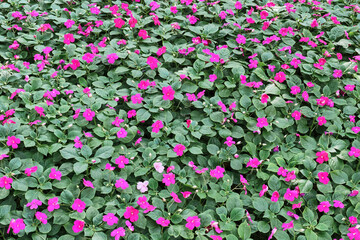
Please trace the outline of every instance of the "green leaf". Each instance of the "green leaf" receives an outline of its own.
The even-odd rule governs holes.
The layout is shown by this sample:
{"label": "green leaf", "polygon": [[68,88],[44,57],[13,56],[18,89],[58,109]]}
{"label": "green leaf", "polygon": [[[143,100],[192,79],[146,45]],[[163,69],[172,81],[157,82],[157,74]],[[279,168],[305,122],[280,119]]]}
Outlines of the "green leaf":
{"label": "green leaf", "polygon": [[314,220],[314,213],[308,208],[306,206],[303,212],[303,216],[306,221],[310,223]]}
{"label": "green leaf", "polygon": [[302,146],[307,150],[313,150],[317,148],[317,143],[314,138],[307,136],[301,136],[300,139],[301,146]]}
{"label": "green leaf", "polygon": [[318,238],[316,234],[316,233],[309,229],[306,229],[305,232],[306,239],[317,240]]}
{"label": "green leaf", "polygon": [[263,212],[267,210],[268,209],[268,205],[267,201],[263,198],[254,198],[253,203],[254,208],[259,211]]}
{"label": "green leaf", "polygon": [[241,223],[238,229],[238,233],[240,237],[242,240],[246,240],[250,238],[251,234],[251,228],[248,224],[247,222],[243,222],[242,225]]}
{"label": "green leaf", "polygon": [[146,110],[142,108],[143,109],[138,110],[136,114],[136,118],[138,122],[143,121],[147,121],[151,116],[151,114]]}
{"label": "green leaf", "polygon": [[96,152],[94,157],[97,158],[101,158],[106,159],[111,157],[115,149],[113,148],[115,147],[109,146],[106,146],[99,148]]}
{"label": "green leaf", "polygon": [[92,155],[92,151],[90,147],[86,145],[84,145],[81,149],[81,154],[87,159]]}
{"label": "green leaf", "polygon": [[261,54],[262,61],[265,62],[274,58],[274,56],[270,51],[266,51],[268,52],[263,52],[265,53]]}
{"label": "green leaf", "polygon": [[88,163],[82,162],[77,162],[73,165],[74,171],[76,174],[77,175],[82,173],[86,171],[88,167]]}
{"label": "green leaf", "polygon": [[67,147],[61,150],[60,151],[61,154],[63,158],[68,159],[74,158],[78,158],[80,156],[77,153],[75,148],[71,147]]}
{"label": "green leaf", "polygon": [[265,80],[265,81],[269,79],[266,75],[263,69],[258,67],[259,68],[257,68],[253,71],[261,80]]}
{"label": "green leaf", "polygon": [[231,211],[230,216],[231,220],[234,221],[238,221],[242,219],[245,213],[245,210],[242,208],[235,208]]}
{"label": "green leaf", "polygon": [[214,112],[210,114],[210,118],[212,121],[220,123],[223,122],[225,115],[221,112]]}
{"label": "green leaf", "polygon": [[203,153],[201,149],[197,147],[192,147],[188,150],[193,154],[202,154]]}

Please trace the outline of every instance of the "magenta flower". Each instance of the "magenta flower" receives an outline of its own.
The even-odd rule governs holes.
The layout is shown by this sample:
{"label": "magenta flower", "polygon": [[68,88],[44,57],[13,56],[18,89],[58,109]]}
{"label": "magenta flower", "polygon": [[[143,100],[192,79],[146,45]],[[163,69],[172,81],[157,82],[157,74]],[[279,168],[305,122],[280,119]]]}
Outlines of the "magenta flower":
{"label": "magenta flower", "polygon": [[318,173],[319,181],[324,184],[325,184],[325,185],[329,183],[328,173],[326,172],[320,172]]}
{"label": "magenta flower", "polygon": [[301,92],[301,90],[299,86],[292,86],[291,89],[291,94],[295,95]]}
{"label": "magenta flower", "polygon": [[218,179],[223,177],[225,175],[223,174],[225,171],[225,169],[219,166],[218,165],[215,169],[211,170],[210,171],[210,176],[213,177],[217,178]]}
{"label": "magenta flower", "polygon": [[141,104],[143,99],[144,98],[142,98],[140,93],[138,93],[136,94],[131,96],[131,100],[133,104]]}
{"label": "magenta flower", "polygon": [[168,87],[164,87],[162,88],[163,96],[163,100],[173,100],[174,98],[175,91],[173,90],[171,86],[166,86]]}
{"label": "magenta flower", "polygon": [[276,74],[274,78],[274,80],[275,80],[281,83],[285,81],[286,79],[286,74],[283,72],[280,72],[276,73]]}
{"label": "magenta flower", "polygon": [[152,124],[152,132],[158,133],[160,129],[164,127],[163,122],[160,120],[156,120],[158,121],[154,121],[156,122]]}
{"label": "magenta flower", "polygon": [[342,76],[342,70],[340,70],[336,69],[336,71],[335,69],[333,74],[334,78],[341,78]]}
{"label": "magenta flower", "polygon": [[317,27],[319,25],[316,19],[313,19],[313,20],[310,26],[313,28]]}
{"label": "magenta flower", "polygon": [[87,108],[83,114],[83,118],[84,117],[86,121],[92,121],[94,116],[95,116],[95,112],[91,111],[92,110],[88,108],[88,110]]}
{"label": "magenta flower", "polygon": [[18,144],[20,144],[20,142],[21,142],[19,138],[17,138],[14,136],[8,136],[7,139],[8,137],[7,144],[6,142],[7,146],[11,146],[13,149],[17,149],[18,148]]}
{"label": "magenta flower", "polygon": [[283,223],[282,225],[283,231],[288,230],[286,229],[290,229],[294,227],[293,221],[292,221],[288,223]]}
{"label": "magenta flower", "polygon": [[317,208],[319,212],[323,212],[325,213],[329,212],[329,208],[331,205],[328,201],[324,201],[320,203]]}
{"label": "magenta flower", "polygon": [[36,209],[43,204],[42,203],[40,200],[34,199],[33,200],[25,206],[29,207],[31,209]]}
{"label": "magenta flower", "polygon": [[111,236],[116,238],[115,239],[115,240],[119,240],[121,236],[122,237],[126,235],[126,232],[124,228],[122,227],[120,227],[116,229],[111,232]]}
{"label": "magenta flower", "polygon": [[119,58],[117,54],[116,53],[112,53],[107,55],[108,63],[113,64],[114,64],[115,60],[117,60]]}
{"label": "magenta flower", "polygon": [[74,140],[74,147],[76,148],[80,148],[81,149],[83,145],[82,142],[81,142],[79,137],[77,135]]}
{"label": "magenta flower", "polygon": [[35,216],[38,220],[44,224],[47,224],[47,215],[44,213],[40,212],[36,212],[35,215]]}
{"label": "magenta flower", "polygon": [[130,163],[129,162],[129,159],[122,155],[119,156],[119,157],[115,159],[115,164],[118,164],[119,169],[120,168],[124,168],[126,164]]}
{"label": "magenta flower", "polygon": [[242,44],[246,44],[246,37],[243,35],[238,34],[236,39],[237,43]]}
{"label": "magenta flower", "polygon": [[36,172],[38,168],[37,166],[32,166],[34,167],[28,168],[25,169],[25,173],[27,176],[31,176],[31,174]]}
{"label": "magenta flower", "polygon": [[48,206],[47,208],[49,212],[51,212],[55,210],[55,209],[59,209],[60,207],[60,205],[58,203],[58,197],[55,197],[48,200]]}
{"label": "magenta flower", "polygon": [[157,224],[163,226],[161,227],[165,227],[169,226],[170,222],[170,220],[168,220],[162,217],[159,217],[156,221]]}
{"label": "magenta flower", "polygon": [[7,232],[9,235],[10,229],[12,229],[14,234],[16,234],[20,232],[20,231],[25,229],[26,226],[23,220],[24,219],[18,218],[20,219],[12,219],[10,222]]}
{"label": "magenta flower", "polygon": [[257,127],[261,128],[265,127],[269,125],[267,121],[267,118],[263,117],[265,118],[257,118],[257,122],[258,121],[256,125]]}
{"label": "magenta flower", "polygon": [[215,74],[210,74],[209,76],[209,80],[210,82],[214,82],[217,78],[217,75]]}
{"label": "magenta flower", "polygon": [[197,216],[190,216],[186,219],[187,223],[185,226],[190,230],[192,230],[196,227],[200,227],[201,223],[200,221],[201,219]]}
{"label": "magenta flower", "polygon": [[256,168],[262,163],[256,158],[250,158],[249,162],[248,162],[246,167],[249,167]]}
{"label": "magenta flower", "polygon": [[179,203],[183,202],[179,199],[178,195],[174,192],[171,192],[170,195],[171,196],[173,197],[174,202]]}
{"label": "magenta flower", "polygon": [[298,191],[294,190],[290,190],[289,187],[284,195],[284,199],[291,201],[291,202],[295,200],[295,198],[298,198],[299,196],[299,195]]}
{"label": "magenta flower", "polygon": [[125,23],[125,21],[120,18],[116,18],[118,19],[114,19],[115,27],[117,28],[121,28]]}
{"label": "magenta flower", "polygon": [[139,197],[137,203],[138,204],[140,208],[144,209],[148,208],[149,204],[147,200],[147,197],[145,196],[141,196],[143,197]]}
{"label": "magenta flower", "polygon": [[178,155],[176,156],[181,156],[183,155],[183,151],[187,148],[185,146],[181,144],[177,144],[174,148],[175,149],[173,149],[176,154]]}
{"label": "magenta flower", "polygon": [[275,193],[274,191],[271,197],[271,201],[273,202],[277,202],[280,196],[278,192],[279,191],[275,191]]}
{"label": "magenta flower", "polygon": [[85,222],[80,220],[75,220],[72,229],[75,233],[81,232],[83,229],[85,225]]}
{"label": "magenta flower", "polygon": [[317,158],[316,161],[320,164],[322,164],[325,160],[325,162],[329,160],[329,157],[327,152],[325,151],[320,151],[322,152],[317,152],[316,154]]}
{"label": "magenta flower", "polygon": [[148,35],[146,30],[142,29],[141,29],[138,34],[138,36],[144,39],[145,40],[146,39],[151,37]]}
{"label": "magenta flower", "polygon": [[192,15],[188,15],[185,17],[187,17],[190,23],[190,24],[194,24],[198,21],[196,20],[200,20],[198,18]]}
{"label": "magenta flower", "polygon": [[126,212],[125,210],[124,217],[125,219],[129,219],[132,222],[136,222],[138,219],[139,210],[138,210],[131,206],[127,207],[126,208]]}
{"label": "magenta flower", "polygon": [[349,222],[353,225],[357,224],[357,218],[353,216],[350,216],[349,218]]}
{"label": "magenta flower", "polygon": [[344,208],[344,205],[341,201],[337,200],[333,200],[334,204],[333,206],[336,208]]}
{"label": "magenta flower", "polygon": [[268,186],[264,184],[263,183],[262,189],[259,193],[259,197],[262,197],[268,190]]}
{"label": "magenta flower", "polygon": [[83,179],[83,182],[84,186],[89,187],[94,189],[93,183],[90,181]]}
{"label": "magenta flower", "polygon": [[120,188],[124,190],[129,187],[129,186],[128,182],[124,179],[122,178],[120,178],[116,181],[115,186],[116,188]]}
{"label": "magenta flower", "polygon": [[300,120],[301,118],[301,112],[297,111],[294,111],[291,116],[296,120]]}
{"label": "magenta flower", "polygon": [[50,179],[56,179],[60,181],[61,181],[61,177],[62,175],[61,171],[56,171],[56,169],[54,168],[52,168],[50,173],[49,176]]}
{"label": "magenta flower", "polygon": [[324,125],[326,122],[327,122],[325,117],[323,116],[321,116],[317,118],[318,124],[320,126]]}
{"label": "magenta flower", "polygon": [[262,94],[261,97],[261,103],[267,103],[267,102],[269,98],[270,97],[266,94]]}
{"label": "magenta flower", "polygon": [[163,174],[163,178],[162,181],[166,186],[170,186],[171,184],[175,184],[175,174],[171,173],[167,173],[169,174]]}
{"label": "magenta flower", "polygon": [[95,55],[91,53],[85,53],[82,58],[82,60],[87,61],[85,62],[89,63],[93,62],[94,56],[95,58]]}
{"label": "magenta flower", "polygon": [[74,202],[71,207],[72,207],[73,210],[78,212],[81,213],[83,212],[86,206],[85,202],[84,202],[79,199],[75,199]]}
{"label": "magenta flower", "polygon": [[117,133],[117,137],[120,138],[125,138],[127,135],[127,131],[123,128],[121,128]]}
{"label": "magenta flower", "polygon": [[68,45],[76,40],[74,39],[73,35],[74,34],[68,33],[70,34],[65,34],[64,37],[64,44]]}
{"label": "magenta flower", "polygon": [[233,138],[229,136],[230,137],[227,137],[225,142],[223,143],[225,144],[229,147],[231,147],[234,143],[235,145],[235,141],[233,141]]}
{"label": "magenta flower", "polygon": [[188,191],[184,191],[186,192],[181,192],[184,198],[188,198],[192,193]]}
{"label": "magenta flower", "polygon": [[157,59],[151,56],[150,55],[147,59],[147,63],[150,67],[152,70],[153,70],[158,67],[158,63],[160,63]]}
{"label": "magenta flower", "polygon": [[113,213],[109,213],[103,216],[103,221],[107,223],[110,227],[111,226],[118,223],[118,219]]}

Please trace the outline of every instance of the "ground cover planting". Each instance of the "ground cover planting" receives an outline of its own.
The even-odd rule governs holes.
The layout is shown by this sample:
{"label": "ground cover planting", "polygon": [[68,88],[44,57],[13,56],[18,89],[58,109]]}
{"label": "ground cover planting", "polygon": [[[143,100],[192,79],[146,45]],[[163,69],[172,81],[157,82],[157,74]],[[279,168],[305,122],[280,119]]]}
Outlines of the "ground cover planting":
{"label": "ground cover planting", "polygon": [[358,1],[346,0],[262,0],[220,1],[198,0],[165,1],[137,0],[131,1],[1,0],[0,8],[0,239],[65,240],[93,239],[162,240],[172,239],[221,240],[253,239],[306,240],[360,239],[360,171],[359,71],[360,51],[360,7]]}

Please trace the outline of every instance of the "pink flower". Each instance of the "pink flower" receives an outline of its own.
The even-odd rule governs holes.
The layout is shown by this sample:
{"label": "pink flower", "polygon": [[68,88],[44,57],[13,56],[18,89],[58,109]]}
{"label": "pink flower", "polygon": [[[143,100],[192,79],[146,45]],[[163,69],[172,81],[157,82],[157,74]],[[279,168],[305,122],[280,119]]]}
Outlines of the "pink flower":
{"label": "pink flower", "polygon": [[31,176],[31,174],[36,172],[38,168],[37,166],[32,166],[34,167],[28,168],[25,169],[25,173],[27,176]]}
{"label": "pink flower", "polygon": [[51,212],[55,210],[55,209],[59,209],[60,207],[60,205],[58,203],[58,197],[55,197],[48,200],[48,206],[47,208],[49,212]]}
{"label": "pink flower", "polygon": [[84,202],[79,199],[75,199],[74,202],[71,207],[72,207],[73,210],[78,212],[81,213],[83,212],[86,206],[85,202]]}
{"label": "pink flower", "polygon": [[353,225],[357,224],[357,218],[353,216],[350,216],[349,219],[350,223]]}
{"label": "pink flower", "polygon": [[148,187],[147,187],[149,183],[148,181],[143,181],[145,182],[138,182],[137,185],[137,189],[142,193],[146,193],[144,192],[148,191]]}
{"label": "pink flower", "polygon": [[7,232],[8,234],[10,231],[10,229],[12,229],[14,234],[16,234],[20,232],[20,231],[25,229],[26,226],[23,220],[24,219],[18,218],[20,219],[12,219],[10,222]]}
{"label": "pink flower", "polygon": [[109,213],[103,216],[103,221],[107,223],[110,227],[111,226],[118,223],[118,219],[113,213]]}
{"label": "pink flower", "polygon": [[185,226],[190,230],[192,230],[196,227],[200,227],[201,223],[200,221],[201,219],[197,216],[190,216],[186,219],[187,223]]}
{"label": "pink flower", "polygon": [[293,221],[292,221],[288,223],[283,223],[282,225],[283,231],[288,230],[286,229],[290,229],[294,227]]}
{"label": "pink flower", "polygon": [[147,59],[147,63],[150,67],[152,70],[158,67],[158,63],[160,63],[155,57],[149,56]]}
{"label": "pink flower", "polygon": [[283,72],[280,72],[276,73],[276,74],[274,78],[274,80],[275,80],[281,83],[285,81],[286,79],[286,74]]}
{"label": "pink flower", "polygon": [[246,37],[240,34],[238,34],[236,39],[237,43],[242,44],[246,44]]}
{"label": "pink flower", "polygon": [[302,201],[296,204],[293,204],[292,207],[293,210],[299,208],[301,208]]}
{"label": "pink flower", "polygon": [[117,137],[120,138],[125,138],[127,135],[127,131],[123,128],[121,128],[117,133]]}
{"label": "pink flower", "polygon": [[160,173],[162,173],[164,171],[164,167],[161,162],[155,162],[153,165],[156,171]]}
{"label": "pink flower", "polygon": [[229,136],[230,137],[227,137],[225,142],[223,143],[225,144],[229,147],[231,147],[234,143],[235,145],[235,141],[233,141],[233,138]]}
{"label": "pink flower", "polygon": [[90,181],[86,181],[88,180],[83,179],[83,182],[84,186],[89,187],[94,189],[93,183]]}
{"label": "pink flower", "polygon": [[296,120],[300,120],[301,118],[301,112],[297,111],[294,111],[291,116]]}
{"label": "pink flower", "polygon": [[74,145],[75,148],[80,148],[81,149],[83,145],[82,142],[81,142],[79,137],[77,135],[74,140],[75,144]]}
{"label": "pink flower", "polygon": [[267,102],[269,98],[270,97],[266,94],[262,94],[261,97],[261,103],[267,103]]}
{"label": "pink flower", "polygon": [[268,190],[268,186],[264,184],[263,183],[262,189],[259,194],[259,197],[262,197]]}
{"label": "pink flower", "polygon": [[271,197],[271,201],[273,202],[277,202],[280,196],[278,192],[279,191],[275,191],[275,193],[274,191]]}
{"label": "pink flower", "polygon": [[91,111],[92,110],[88,108],[88,109],[85,110],[83,114],[83,118],[84,117],[86,121],[92,121],[95,115],[95,112]]}
{"label": "pink flower", "polygon": [[336,208],[344,208],[344,205],[341,201],[337,200],[333,200],[334,204],[333,206]]}
{"label": "pink flower", "polygon": [[181,156],[183,155],[183,151],[187,148],[185,146],[181,144],[177,144],[174,148],[173,151],[178,155],[176,156]]}
{"label": "pink flower", "polygon": [[8,139],[6,144],[8,145],[6,146],[10,146],[14,149],[17,149],[18,148],[18,144],[20,144],[20,139],[15,137],[16,136],[8,136],[7,139]]}
{"label": "pink flower", "polygon": [[291,201],[291,202],[295,200],[295,198],[298,198],[299,197],[299,193],[295,190],[290,190],[289,187],[284,195],[284,199]]}
{"label": "pink flower", "polygon": [[318,174],[319,180],[320,182],[326,185],[326,183],[327,185],[329,181],[328,174],[327,172],[319,172]]}
{"label": "pink flower", "polygon": [[138,36],[144,39],[144,40],[148,38],[150,38],[150,36],[148,36],[147,31],[143,29],[141,29],[138,34]]}
{"label": "pink flower", "polygon": [[224,239],[220,236],[214,235],[210,235],[210,238],[213,240],[222,240]]}
{"label": "pink flower", "polygon": [[125,219],[129,219],[132,222],[136,222],[138,220],[138,216],[139,210],[138,210],[131,206],[127,207],[126,208],[126,212],[125,210],[124,217]]}
{"label": "pink flower", "polygon": [[187,17],[190,23],[191,24],[195,24],[197,22],[198,18],[192,15],[188,15],[185,17]]}
{"label": "pink flower", "polygon": [[36,209],[43,204],[42,203],[40,200],[34,199],[33,200],[25,206],[29,207],[31,209]]}
{"label": "pink flower", "polygon": [[175,174],[171,173],[167,173],[169,174],[163,174],[163,178],[162,181],[166,186],[170,186],[171,184],[175,184]]}
{"label": "pink flower", "polygon": [[64,37],[64,44],[68,45],[76,40],[74,39],[73,35],[74,34],[68,33],[70,34],[65,34]]}
{"label": "pink flower", "polygon": [[106,170],[112,171],[116,168],[114,167],[112,167],[111,164],[107,163],[105,167]]}
{"label": "pink flower", "polygon": [[128,182],[124,179],[122,178],[120,178],[116,181],[115,186],[116,188],[120,188],[124,190],[129,187],[129,186]]}
{"label": "pink flower", "polygon": [[123,25],[125,25],[125,21],[120,18],[116,18],[118,19],[114,19],[115,27],[118,28],[122,28]]}
{"label": "pink flower", "polygon": [[112,53],[107,55],[108,63],[110,64],[114,64],[115,60],[117,60],[119,58],[117,54],[116,53]]}
{"label": "pink flower", "polygon": [[122,155],[119,156],[119,157],[115,159],[115,164],[118,164],[118,167],[121,168],[125,168],[125,165],[129,163],[129,159]]}
{"label": "pink flower", "polygon": [[168,220],[162,217],[159,217],[156,221],[157,224],[162,226],[165,227],[169,226],[170,222],[170,220]]}
{"label": "pink flower", "polygon": [[317,158],[316,161],[320,164],[322,164],[325,160],[325,162],[329,160],[329,157],[327,152],[325,151],[320,151],[322,152],[317,152],[316,154]]}
{"label": "pink flower", "polygon": [[272,238],[277,231],[277,229],[275,226],[273,230],[272,228],[271,234],[269,236],[268,240],[272,239]]}
{"label": "pink flower", "polygon": [[209,75],[209,80],[210,82],[214,82],[217,78],[217,75],[216,74],[213,74]]}
{"label": "pink flower", "polygon": [[294,86],[292,87],[291,88],[291,94],[295,95],[301,92],[301,90],[299,86]]}
{"label": "pink flower", "polygon": [[154,121],[156,122],[152,124],[152,132],[158,133],[160,129],[164,127],[163,122],[160,120],[156,120],[158,121]]}
{"label": "pink flower", "polygon": [[50,171],[49,178],[51,179],[55,179],[61,181],[61,177],[62,175],[61,171],[57,171],[55,168],[51,168],[51,173]]}
{"label": "pink flower", "polygon": [[38,220],[44,224],[47,224],[47,215],[44,213],[40,212],[36,212],[35,215],[35,216]]}
{"label": "pink flower", "polygon": [[257,127],[261,128],[265,127],[269,125],[267,121],[267,118],[263,117],[265,118],[257,118],[257,122],[258,121],[256,125]]}
{"label": "pink flower", "polygon": [[[125,222],[130,231],[134,231],[134,227],[131,222],[127,220],[126,222]],[[144,210],[144,212],[145,212],[145,211]]]}
{"label": "pink flower", "polygon": [[344,88],[345,90],[350,91],[354,91],[354,90],[356,86],[354,85],[346,85]]}
{"label": "pink flower", "polygon": [[296,179],[295,171],[290,171],[292,172],[288,172],[286,177],[285,180],[286,182],[287,180],[287,182],[292,180],[295,179]]}
{"label": "pink flower", "polygon": [[223,177],[225,175],[223,174],[225,171],[225,169],[219,166],[218,165],[215,169],[211,170],[210,171],[210,176],[213,177],[217,178],[218,179]]}
{"label": "pink flower", "polygon": [[357,196],[359,192],[358,190],[352,190],[348,196]]}
{"label": "pink flower", "polygon": [[63,24],[67,27],[65,28],[71,28],[74,23],[75,25],[75,22],[73,20],[69,19]]}
{"label": "pink flower", "polygon": [[164,47],[159,48],[157,52],[157,54],[159,57],[165,53],[166,53],[166,46],[162,46]]}
{"label": "pink flower", "polygon": [[179,198],[175,192],[171,192],[170,194],[173,198],[174,202],[179,203],[183,202],[179,199]]}
{"label": "pink flower", "polygon": [[329,208],[331,205],[328,201],[324,201],[320,203],[317,208],[319,212],[323,212],[325,213],[329,212]]}
{"label": "pink flower", "polygon": [[126,235],[126,232],[124,228],[122,227],[120,227],[116,229],[111,232],[111,236],[116,238],[115,239],[115,240],[119,240],[121,236],[122,237]]}
{"label": "pink flower", "polygon": [[178,11],[176,6],[172,6],[171,5],[170,10],[173,14],[176,14]]}
{"label": "pink flower", "polygon": [[75,220],[72,229],[75,233],[81,232],[83,229],[85,225],[85,222],[80,220]]}
{"label": "pink flower", "polygon": [[342,70],[340,70],[336,69],[336,71],[335,69],[333,74],[334,78],[341,78],[342,76]]}
{"label": "pink flower", "polygon": [[163,100],[173,100],[174,98],[175,91],[173,90],[171,86],[166,86],[168,87],[164,87],[163,86],[162,91],[164,95],[163,96]]}
{"label": "pink flower", "polygon": [[242,3],[239,1],[238,0],[235,4],[235,8],[239,10],[242,9]]}
{"label": "pink flower", "polygon": [[261,11],[260,14],[261,19],[266,19],[268,15],[268,12],[264,11]]}
{"label": "pink flower", "polygon": [[310,26],[313,28],[317,27],[319,25],[316,19],[313,19],[313,20]]}
{"label": "pink flower", "polygon": [[192,193],[188,191],[184,192],[181,192],[184,198],[188,198]]}
{"label": "pink flower", "polygon": [[141,104],[143,99],[144,98],[142,98],[140,93],[138,93],[136,94],[131,96],[131,100],[133,104]]}
{"label": "pink flower", "polygon": [[250,160],[248,162],[246,167],[249,167],[256,168],[262,163],[256,158],[250,158]]}
{"label": "pink flower", "polygon": [[318,124],[320,126],[324,125],[327,121],[326,120],[324,116],[321,116],[317,118]]}

